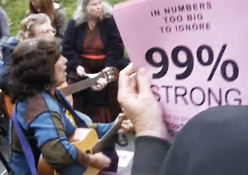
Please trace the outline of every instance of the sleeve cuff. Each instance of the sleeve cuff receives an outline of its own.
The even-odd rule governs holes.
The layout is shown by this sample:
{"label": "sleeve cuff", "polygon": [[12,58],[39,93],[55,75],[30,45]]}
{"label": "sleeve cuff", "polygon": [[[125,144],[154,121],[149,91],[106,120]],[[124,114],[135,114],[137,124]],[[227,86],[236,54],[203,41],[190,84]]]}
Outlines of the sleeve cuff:
{"label": "sleeve cuff", "polygon": [[149,174],[158,174],[162,172],[163,164],[165,160],[166,156],[166,154],[168,151],[170,147],[170,143],[168,141],[155,137],[145,136],[141,136],[136,138],[135,143],[135,151],[133,163],[132,172],[134,174],[144,174],[142,175]]}

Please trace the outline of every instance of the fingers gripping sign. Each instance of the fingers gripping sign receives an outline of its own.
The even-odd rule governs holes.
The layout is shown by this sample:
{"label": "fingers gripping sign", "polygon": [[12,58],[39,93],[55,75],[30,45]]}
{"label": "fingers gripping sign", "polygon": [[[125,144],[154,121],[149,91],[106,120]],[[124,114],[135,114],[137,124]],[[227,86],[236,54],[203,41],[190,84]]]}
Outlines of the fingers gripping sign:
{"label": "fingers gripping sign", "polygon": [[[148,132],[154,136],[167,137],[167,133],[164,121],[163,122],[162,111],[158,103],[152,93],[148,76],[145,68],[140,68],[136,73],[132,65],[130,65],[120,72],[119,85],[118,100],[123,108],[125,116],[132,121],[136,135],[144,135]],[[145,121],[151,121],[148,123]]]}

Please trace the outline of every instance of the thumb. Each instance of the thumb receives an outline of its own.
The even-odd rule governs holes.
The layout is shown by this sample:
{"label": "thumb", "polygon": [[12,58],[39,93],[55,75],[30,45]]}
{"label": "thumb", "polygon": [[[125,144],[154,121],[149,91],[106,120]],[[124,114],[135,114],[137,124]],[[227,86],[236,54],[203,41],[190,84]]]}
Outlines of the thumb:
{"label": "thumb", "polygon": [[151,93],[150,84],[149,78],[147,72],[148,71],[144,68],[140,68],[137,73],[137,78],[138,88],[140,93],[145,93],[143,94]]}

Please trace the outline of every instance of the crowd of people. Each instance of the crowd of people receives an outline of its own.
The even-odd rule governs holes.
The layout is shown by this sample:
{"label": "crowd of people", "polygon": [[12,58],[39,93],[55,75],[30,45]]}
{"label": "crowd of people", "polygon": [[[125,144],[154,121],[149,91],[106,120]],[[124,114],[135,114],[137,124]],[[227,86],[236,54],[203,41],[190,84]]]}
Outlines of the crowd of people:
{"label": "crowd of people", "polygon": [[[114,163],[116,155],[113,141],[105,145],[103,151],[90,154],[71,143],[70,139],[78,131],[83,128],[94,133],[101,139],[114,125],[120,125],[118,132],[123,133],[130,131],[135,133],[135,151],[132,169],[132,175],[232,175],[248,175],[248,106],[226,106],[210,108],[196,115],[186,124],[173,141],[169,141],[168,129],[164,120],[162,111],[151,90],[149,76],[146,69],[142,68],[135,70],[132,64],[127,65],[129,61],[124,56],[124,46],[112,14],[112,6],[100,0],[79,0],[73,17],[67,22],[66,15],[59,3],[52,0],[29,0],[29,5],[26,16],[21,22],[19,31],[17,36],[9,37],[8,21],[5,11],[0,7],[0,57],[1,61],[0,70],[0,87],[15,105],[11,116],[10,137],[11,154],[9,164],[12,175],[27,175],[42,174],[39,170],[41,156],[49,166],[60,174],[70,174],[81,175],[91,167],[101,170],[116,172],[118,166]],[[100,72],[109,67],[116,67],[120,72],[118,81],[110,83],[103,77],[98,78],[89,88],[65,97],[59,89],[69,86]]]}

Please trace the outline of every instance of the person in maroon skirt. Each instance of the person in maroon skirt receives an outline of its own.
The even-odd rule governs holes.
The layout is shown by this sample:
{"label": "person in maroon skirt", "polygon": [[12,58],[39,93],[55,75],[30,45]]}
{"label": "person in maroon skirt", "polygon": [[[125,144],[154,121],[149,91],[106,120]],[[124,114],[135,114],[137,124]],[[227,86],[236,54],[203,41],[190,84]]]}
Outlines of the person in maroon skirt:
{"label": "person in maroon skirt", "polygon": [[[106,3],[102,3],[101,0],[79,0],[77,8],[72,19],[68,23],[62,46],[62,53],[68,60],[68,82],[73,83],[86,78],[88,73],[98,73],[107,67],[119,67],[119,64],[123,62],[124,46],[118,30],[112,15],[112,7]],[[89,88],[73,95],[74,104],[74,108],[90,116],[93,122],[112,122],[120,111],[119,105],[117,102],[117,82],[107,83],[106,79],[102,78],[97,81],[101,82],[99,87]]]}

